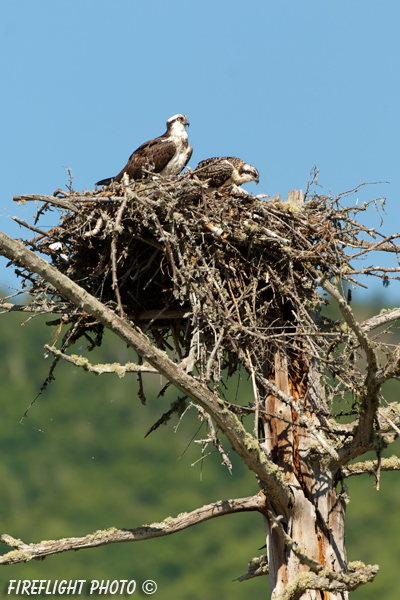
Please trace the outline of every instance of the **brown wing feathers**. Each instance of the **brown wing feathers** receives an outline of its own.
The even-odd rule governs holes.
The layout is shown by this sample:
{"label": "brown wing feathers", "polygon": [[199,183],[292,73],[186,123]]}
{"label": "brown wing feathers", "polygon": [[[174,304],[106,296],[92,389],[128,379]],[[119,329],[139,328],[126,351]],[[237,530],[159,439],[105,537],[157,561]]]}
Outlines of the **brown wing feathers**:
{"label": "brown wing feathers", "polygon": [[[119,174],[112,178],[104,179],[96,183],[99,185],[108,185],[113,180],[117,182],[121,181],[125,172],[130,179],[141,179],[145,174],[142,169],[149,169],[154,167],[154,173],[160,173],[166,165],[171,159],[175,152],[175,144],[171,141],[160,142],[165,135],[144,143],[132,153],[125,167],[121,170]],[[151,153],[151,160],[149,160],[149,150],[153,149]]]}
{"label": "brown wing feathers", "polygon": [[[130,179],[138,180],[144,175],[143,168],[147,169],[154,168],[154,172],[157,173],[161,172],[175,154],[175,144],[171,141],[159,142],[160,138],[155,139],[145,143],[132,153],[126,165],[114,179],[116,182],[120,182],[125,172],[126,172]],[[152,149],[151,156],[151,161],[149,158],[149,150]]]}

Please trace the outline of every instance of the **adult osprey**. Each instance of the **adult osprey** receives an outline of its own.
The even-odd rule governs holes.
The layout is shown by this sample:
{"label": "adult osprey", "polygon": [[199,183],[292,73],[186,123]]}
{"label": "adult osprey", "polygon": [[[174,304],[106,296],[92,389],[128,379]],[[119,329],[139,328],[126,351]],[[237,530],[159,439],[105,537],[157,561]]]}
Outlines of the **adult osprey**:
{"label": "adult osprey", "polygon": [[236,157],[215,157],[201,161],[193,172],[199,179],[207,181],[210,188],[219,188],[223,186],[228,186],[234,184],[238,186],[251,181],[259,182],[259,173],[257,169]]}
{"label": "adult osprey", "polygon": [[181,114],[177,114],[169,118],[167,122],[167,129],[164,134],[143,144],[133,152],[124,168],[114,177],[105,179],[98,181],[96,185],[107,185],[113,181],[120,182],[125,173],[130,179],[137,180],[143,178],[146,174],[143,169],[153,168],[155,173],[165,177],[177,175],[180,173],[188,162],[192,154],[192,147],[188,143],[188,136],[185,128],[190,125],[187,116]]}

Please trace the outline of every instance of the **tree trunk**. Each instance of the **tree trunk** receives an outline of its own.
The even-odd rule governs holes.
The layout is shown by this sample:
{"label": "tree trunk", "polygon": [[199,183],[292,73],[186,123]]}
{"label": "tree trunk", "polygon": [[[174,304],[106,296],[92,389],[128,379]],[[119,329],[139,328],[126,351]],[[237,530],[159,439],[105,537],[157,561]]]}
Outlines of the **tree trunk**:
{"label": "tree trunk", "polygon": [[[333,572],[348,571],[344,539],[345,499],[335,490],[333,474],[323,461],[317,451],[316,440],[308,428],[302,426],[295,410],[283,401],[265,392],[265,412],[276,416],[264,419],[264,436],[263,447],[268,457],[278,464],[283,471],[285,480],[291,489],[293,501],[287,515],[281,506],[271,502],[270,509],[274,516],[283,515],[282,524],[286,532],[304,554],[318,562],[325,568]],[[307,417],[318,429],[320,424],[317,415],[324,407],[323,389],[318,386],[318,374],[314,372],[306,373],[305,366],[298,360],[295,365],[288,365],[288,359],[282,351],[275,355],[274,369],[264,376],[274,380],[277,387],[285,394],[290,396],[302,406]],[[309,566],[301,563],[293,551],[287,546],[267,516],[267,546],[270,578],[271,598],[279,597],[287,586],[301,573],[310,571]],[[343,600],[348,598],[348,594],[309,590],[301,596],[302,600]],[[318,402],[319,410],[313,404]]]}

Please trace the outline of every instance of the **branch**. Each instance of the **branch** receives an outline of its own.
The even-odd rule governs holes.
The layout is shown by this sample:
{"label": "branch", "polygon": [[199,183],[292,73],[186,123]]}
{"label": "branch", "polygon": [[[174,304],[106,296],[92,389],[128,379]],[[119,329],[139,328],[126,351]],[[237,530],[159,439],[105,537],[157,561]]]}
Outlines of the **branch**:
{"label": "branch", "polygon": [[132,529],[117,529],[113,527],[106,530],[101,530],[83,537],[64,538],[56,541],[52,540],[44,541],[37,544],[27,544],[7,534],[0,535],[0,541],[16,549],[0,557],[0,565],[10,565],[61,553],[73,550],[92,548],[115,543],[141,541],[169,535],[214,518],[240,512],[257,511],[262,511],[265,505],[265,495],[261,492],[253,496],[243,498],[220,501],[206,505],[189,513],[183,513],[174,518],[168,517],[161,522]]}
{"label": "branch", "polygon": [[15,221],[20,225],[30,230],[40,234],[42,237],[44,236],[51,239],[59,239],[55,237],[49,232],[46,232],[38,228],[31,225],[20,219],[16,217],[11,218]]}
{"label": "branch", "polygon": [[340,579],[330,579],[331,572],[324,570],[317,574],[311,572],[299,574],[292,583],[288,584],[283,594],[275,598],[275,600],[299,600],[307,590],[314,590],[329,591],[337,593],[351,591],[366,583],[373,581],[379,569],[379,565],[367,565],[351,573],[341,575]]}
{"label": "branch", "polygon": [[103,364],[92,365],[86,357],[74,355],[68,355],[62,352],[53,346],[46,345],[45,343],[44,348],[53,355],[75,365],[76,366],[82,368],[86,371],[99,375],[105,373],[116,373],[120,378],[124,377],[126,373],[147,373],[160,374],[157,370],[147,365],[139,365],[135,363],[126,363],[124,366],[119,363]]}
{"label": "branch", "polygon": [[167,320],[171,320],[179,318],[183,318],[190,312],[186,309],[176,310],[166,310],[161,312],[158,310],[152,310],[144,311],[138,314],[139,321],[146,321]]}
{"label": "branch", "polygon": [[13,201],[20,203],[25,204],[26,201],[33,201],[35,202],[40,201],[52,204],[59,207],[71,210],[74,212],[78,212],[81,210],[72,203],[66,200],[62,200],[59,198],[53,196],[33,195],[24,195],[22,196],[13,197]]}
{"label": "branch", "polygon": [[20,241],[12,239],[0,231],[0,247],[8,258],[38,274],[56,288],[61,295],[67,298],[76,306],[82,309],[118,336],[178,389],[208,412],[228,439],[234,449],[249,467],[260,479],[262,484],[274,503],[281,508],[281,512],[287,514],[290,498],[290,491],[279,468],[267,458],[259,443],[248,433],[238,418],[225,408],[224,403],[206,385],[202,384],[172,361],[166,354],[154,346],[140,330],[136,330],[125,320],[120,317],[93,296],[32,251],[27,249]]}
{"label": "branch", "polygon": [[236,581],[242,582],[259,576],[269,575],[269,568],[268,566],[267,555],[262,555],[262,556],[254,558],[248,563],[248,571],[243,575],[237,578]]}
{"label": "branch", "polygon": [[319,277],[319,275],[316,271],[314,274],[317,278],[316,285],[321,287],[337,301],[340,310],[348,326],[356,336],[361,347],[364,351],[368,362],[368,366],[376,368],[377,361],[376,356],[373,350],[373,346],[359,324],[357,322],[349,305],[340,293],[338,289],[323,277]]}
{"label": "branch", "polygon": [[[385,446],[387,446],[400,436],[400,404],[396,402],[392,402],[385,407],[378,410],[377,414],[380,419],[379,428],[380,437],[384,436],[384,440]],[[357,419],[350,423],[337,426],[334,430],[338,438],[344,439],[342,436],[346,438],[354,438],[359,426],[359,420]],[[372,436],[368,443],[364,449],[364,453],[370,451],[376,452],[380,443],[379,437]],[[343,458],[341,458],[342,464],[347,461]],[[350,456],[347,460],[348,462],[351,458]]]}
{"label": "branch", "polygon": [[380,314],[373,317],[361,323],[360,326],[365,333],[366,333],[380,326],[396,320],[400,319],[400,306],[391,310],[383,310]]}
{"label": "branch", "polygon": [[[368,251],[373,250],[386,252],[399,253],[400,251],[400,246],[394,244],[388,243],[382,244],[382,241],[378,244],[364,240],[358,240],[357,243],[352,243],[346,240],[340,239],[340,242],[347,246],[347,247],[360,248],[366,249]],[[400,235],[398,234],[396,235],[390,236],[390,239],[394,239]],[[353,256],[359,256],[358,255]]]}
{"label": "branch", "polygon": [[380,370],[376,375],[376,379],[380,386],[381,385],[391,379],[398,378],[400,375],[400,346],[397,346],[395,354],[395,359],[387,363],[384,368],[380,369]]}
{"label": "branch", "polygon": [[399,238],[400,234],[394,234],[383,239],[378,242],[360,241],[360,247],[365,249],[364,250],[353,255],[351,258],[354,259],[362,255],[371,251],[383,250],[387,252],[388,251],[393,251],[398,252],[400,251],[400,247],[393,244],[388,244],[391,240]]}
{"label": "branch", "polygon": [[[378,464],[378,460],[370,460],[368,461],[360,462],[342,467],[341,471],[341,475],[345,478],[353,476],[366,474],[373,475],[377,474]],[[400,458],[394,455],[389,458],[382,458],[380,461],[380,471],[400,471]]]}
{"label": "branch", "polygon": [[[0,314],[11,312],[23,312],[37,314],[64,314],[68,315],[72,312],[70,306],[65,305],[64,309],[61,304],[46,306],[45,304],[41,305],[37,305],[33,303],[25,305],[18,305],[11,303],[2,302],[0,298]],[[79,312],[74,314],[80,314]]]}
{"label": "branch", "polygon": [[[395,431],[396,435],[400,435],[400,430],[398,426],[392,420],[387,413],[388,411],[391,412],[390,408],[394,408],[395,405],[396,407],[396,403],[390,403],[392,404],[388,406],[386,410],[385,409],[381,409],[378,411],[378,415],[384,419],[389,425],[391,431]],[[398,416],[394,410],[395,414],[393,417],[398,419]],[[384,427],[380,426],[381,433],[383,430],[384,432]]]}

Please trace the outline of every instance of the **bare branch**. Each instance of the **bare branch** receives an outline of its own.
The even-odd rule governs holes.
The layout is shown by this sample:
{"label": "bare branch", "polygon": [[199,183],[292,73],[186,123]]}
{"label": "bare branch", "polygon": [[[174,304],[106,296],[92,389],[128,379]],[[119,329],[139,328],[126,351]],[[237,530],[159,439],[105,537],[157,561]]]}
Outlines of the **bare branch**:
{"label": "bare branch", "polygon": [[86,357],[74,355],[68,355],[62,352],[53,346],[46,344],[45,343],[44,348],[56,357],[58,357],[81,368],[86,371],[99,375],[105,373],[112,373],[117,374],[120,379],[127,373],[145,373],[160,374],[157,370],[147,365],[139,365],[135,363],[127,363],[123,365],[119,363],[92,365]]}
{"label": "bare branch", "polygon": [[62,304],[52,305],[40,304],[40,305],[33,303],[25,305],[18,305],[11,303],[2,302],[0,298],[0,314],[11,312],[19,312],[35,314],[71,314],[71,309],[65,305],[64,309]]}
{"label": "bare branch", "polygon": [[[337,593],[355,590],[362,585],[373,581],[379,570],[379,565],[368,565],[358,569],[354,572],[339,576],[329,571],[322,571],[318,574],[310,572],[306,573],[300,573],[286,588],[283,594],[275,598],[275,600],[299,600],[307,590],[314,590],[329,591]],[[332,573],[336,578],[331,577]]]}
{"label": "bare branch", "polygon": [[348,326],[355,334],[360,345],[365,352],[369,367],[372,369],[376,368],[377,361],[373,346],[356,320],[352,311],[349,305],[340,293],[338,289],[328,281],[326,280],[325,276],[321,277],[316,271],[315,274],[317,280],[316,284],[321,287],[327,292],[337,301],[340,310]]}
{"label": "bare branch", "polygon": [[383,239],[375,243],[362,242],[362,247],[366,248],[364,250],[353,255],[352,254],[352,259],[356,258],[372,251],[380,250],[382,247],[385,248],[385,251],[388,251],[388,247],[397,249],[397,251],[400,251],[400,246],[395,247],[397,246],[387,243],[392,240],[399,238],[400,234],[394,234]]}
{"label": "bare branch", "polygon": [[236,581],[242,582],[259,576],[269,575],[269,570],[268,563],[266,554],[261,556],[254,558],[248,563],[248,571],[243,575],[237,578]]}
{"label": "bare branch", "polygon": [[400,306],[391,310],[380,311],[382,313],[362,322],[360,326],[365,333],[366,333],[378,327],[397,320],[400,319]]}
{"label": "bare branch", "polygon": [[391,379],[397,379],[400,375],[400,347],[397,347],[396,350],[394,360],[388,361],[384,368],[379,370],[376,374],[376,382],[380,385]]}
{"label": "bare branch", "polygon": [[[368,250],[373,250],[386,252],[393,253],[400,253],[400,246],[398,245],[386,243],[385,245],[378,244],[364,240],[357,240],[357,242],[353,244],[349,242],[345,242],[346,246],[356,248],[363,248]],[[395,236],[391,236],[392,240],[399,236],[399,234]]]}
{"label": "bare branch", "polygon": [[[346,478],[351,476],[367,474],[370,475],[375,475],[377,471],[378,467],[378,460],[370,460],[368,461],[360,462],[348,465],[346,467],[342,467],[341,471],[341,475]],[[380,471],[400,471],[400,460],[397,456],[393,455],[390,459],[382,458],[380,462]]]}
{"label": "bare branch", "polygon": [[[378,410],[377,415],[385,422],[381,422],[379,432],[381,436],[385,436],[386,444],[393,442],[400,434],[400,403],[393,402],[387,406]],[[352,422],[347,424],[341,424],[340,427],[335,427],[335,431],[338,438],[345,439],[354,439],[354,436],[357,432],[359,425],[359,420],[357,419]],[[369,442],[364,448],[364,452],[373,451],[377,451],[379,442],[375,436],[372,437]],[[347,462],[342,456],[340,462]],[[347,461],[351,459],[351,455],[347,460]]]}
{"label": "bare branch", "polygon": [[178,318],[182,318],[186,315],[188,311],[184,309],[179,310],[170,310],[158,311],[154,310],[148,311],[144,311],[138,315],[138,319],[141,321],[170,320]]}
{"label": "bare branch", "polygon": [[48,233],[38,228],[31,225],[20,219],[16,217],[12,217],[12,219],[18,223],[20,225],[28,229],[40,234],[42,236],[48,237],[54,239],[58,239],[58,237],[54,237],[51,233]]}
{"label": "bare branch", "polygon": [[49,203],[59,207],[74,211],[75,212],[79,212],[79,207],[76,207],[73,203],[53,196],[33,195],[22,195],[24,196],[13,197],[13,200],[19,203],[23,204],[27,201],[32,201],[37,202],[39,201]]}
{"label": "bare branch", "polygon": [[132,529],[117,529],[113,527],[106,530],[101,530],[83,537],[76,537],[45,541],[35,544],[27,544],[7,534],[0,535],[0,541],[16,549],[0,557],[0,565],[10,565],[61,553],[73,550],[87,549],[115,543],[141,541],[169,535],[214,518],[241,512],[262,511],[265,505],[265,495],[261,492],[253,496],[243,498],[221,501],[206,505],[189,513],[183,513],[174,518],[168,517],[161,522]]}
{"label": "bare branch", "polygon": [[384,418],[390,426],[392,430],[393,430],[398,434],[396,435],[400,435],[400,430],[388,415],[386,414],[387,412],[382,409],[378,411],[379,416]]}

